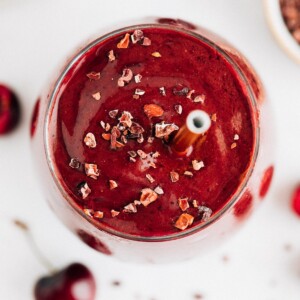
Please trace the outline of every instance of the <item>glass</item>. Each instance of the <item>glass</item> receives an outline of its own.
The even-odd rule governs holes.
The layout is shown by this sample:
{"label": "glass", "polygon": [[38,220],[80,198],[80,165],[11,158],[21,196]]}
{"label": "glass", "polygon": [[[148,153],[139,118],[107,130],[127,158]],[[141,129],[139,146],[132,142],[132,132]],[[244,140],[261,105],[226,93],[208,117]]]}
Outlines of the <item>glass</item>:
{"label": "glass", "polygon": [[[262,85],[256,73],[243,56],[234,48],[221,38],[203,29],[181,20],[165,19],[158,19],[147,23],[125,27],[101,36],[79,49],[75,53],[54,76],[52,81],[46,88],[37,102],[33,115],[31,131],[34,160],[36,168],[50,206],[67,227],[71,229],[80,239],[94,249],[107,255],[111,255],[126,261],[139,261],[153,263],[169,262],[192,258],[212,247],[216,247],[219,243],[241,226],[265,196],[268,190],[273,174],[273,139],[272,122],[269,105],[266,99]],[[85,53],[100,42],[119,33],[124,33],[137,29],[142,29],[147,27],[164,28],[185,32],[193,36],[212,47],[229,62],[238,75],[251,107],[255,137],[254,146],[254,152],[248,169],[243,181],[225,206],[205,222],[178,233],[160,237],[140,237],[127,234],[108,228],[101,228],[101,224],[88,217],[76,204],[64,189],[57,176],[51,154],[49,142],[51,135],[51,124],[55,124],[58,105],[56,100],[66,80],[66,75],[73,65],[77,63]]]}

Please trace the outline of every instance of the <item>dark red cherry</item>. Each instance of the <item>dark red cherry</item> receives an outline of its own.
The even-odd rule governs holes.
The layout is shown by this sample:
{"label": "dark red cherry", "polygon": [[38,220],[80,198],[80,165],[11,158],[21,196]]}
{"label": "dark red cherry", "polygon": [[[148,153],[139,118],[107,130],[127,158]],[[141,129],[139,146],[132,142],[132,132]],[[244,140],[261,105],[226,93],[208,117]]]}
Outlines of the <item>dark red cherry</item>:
{"label": "dark red cherry", "polygon": [[56,273],[42,278],[38,280],[35,286],[34,293],[36,300],[94,300],[96,293],[96,283],[93,275],[89,269],[85,266],[79,263],[73,263],[60,271]]}
{"label": "dark red cherry", "polygon": [[20,107],[19,102],[17,97],[12,90],[5,86],[0,84],[0,135],[2,135],[8,133],[14,129],[17,125],[20,119]]}

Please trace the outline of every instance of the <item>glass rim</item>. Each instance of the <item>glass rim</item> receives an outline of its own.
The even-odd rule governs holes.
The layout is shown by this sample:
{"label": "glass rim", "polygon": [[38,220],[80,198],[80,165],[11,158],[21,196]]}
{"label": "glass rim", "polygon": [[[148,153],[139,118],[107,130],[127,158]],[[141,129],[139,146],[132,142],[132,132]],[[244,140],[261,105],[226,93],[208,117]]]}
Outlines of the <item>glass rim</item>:
{"label": "glass rim", "polygon": [[[215,43],[201,34],[190,29],[186,29],[175,25],[150,23],[133,25],[114,30],[95,39],[84,47],[71,58],[58,77],[54,85],[51,89],[49,100],[45,113],[45,120],[43,130],[43,140],[47,163],[52,177],[58,189],[62,196],[76,212],[94,227],[103,232],[117,237],[129,240],[145,242],[160,242],[173,240],[186,237],[196,233],[210,226],[222,217],[237,201],[246,187],[251,176],[257,159],[259,150],[260,130],[254,117],[258,109],[255,96],[248,80],[240,68],[227,52]],[[51,149],[49,143],[49,130],[50,120],[57,96],[64,78],[74,65],[80,60],[82,56],[98,44],[115,35],[138,29],[144,29],[146,28],[163,28],[184,33],[197,39],[214,49],[231,65],[237,74],[239,80],[245,85],[247,99],[251,107],[253,129],[254,137],[251,160],[248,166],[243,180],[235,191],[225,205],[210,218],[206,221],[183,231],[161,236],[141,236],[125,233],[114,229],[98,222],[86,215],[65,190],[56,174],[54,161],[52,160]]]}

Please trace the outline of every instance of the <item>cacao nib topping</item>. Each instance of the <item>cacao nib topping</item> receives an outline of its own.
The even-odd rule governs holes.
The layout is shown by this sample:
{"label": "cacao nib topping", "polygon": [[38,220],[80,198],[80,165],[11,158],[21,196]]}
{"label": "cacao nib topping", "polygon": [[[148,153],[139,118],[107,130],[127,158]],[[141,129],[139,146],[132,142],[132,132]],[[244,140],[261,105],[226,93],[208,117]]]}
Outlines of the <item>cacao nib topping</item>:
{"label": "cacao nib topping", "polygon": [[112,128],[111,135],[111,147],[112,149],[116,149],[117,147],[117,138],[119,138],[121,134],[119,129],[115,126]]}
{"label": "cacao nib topping", "polygon": [[154,189],[154,193],[155,192],[159,195],[165,194],[164,193],[163,189],[159,186],[158,186]]}
{"label": "cacao nib topping", "polygon": [[81,166],[81,164],[77,158],[71,158],[69,165],[71,168],[75,169],[79,169]]}
{"label": "cacao nib topping", "polygon": [[96,180],[99,176],[100,174],[98,168],[96,164],[93,164],[85,163],[85,171],[86,175]]}
{"label": "cacao nib topping", "polygon": [[235,141],[239,140],[239,135],[237,134],[234,135],[234,139]]}
{"label": "cacao nib topping", "polygon": [[139,135],[143,133],[144,131],[143,127],[139,124],[135,122],[132,122],[130,127],[129,130],[131,134],[135,134]]}
{"label": "cacao nib topping", "polygon": [[77,187],[79,193],[82,197],[82,199],[86,199],[91,192],[91,190],[88,185],[87,182],[82,182],[78,184]]}
{"label": "cacao nib topping", "polygon": [[94,213],[94,210],[93,209],[89,209],[85,208],[84,210],[83,208],[84,213],[89,216],[92,217]]}
{"label": "cacao nib topping", "polygon": [[150,46],[151,45],[151,41],[148,37],[144,37],[142,44],[144,46]]}
{"label": "cacao nib topping", "polygon": [[205,100],[206,96],[203,94],[201,95],[199,95],[194,98],[193,102],[198,103],[202,103],[203,104]]}
{"label": "cacao nib topping", "polygon": [[130,112],[126,111],[123,111],[123,112],[120,118],[119,117],[120,124],[124,126],[125,128],[128,127],[130,128],[132,125],[132,120],[133,118]]}
{"label": "cacao nib topping", "polygon": [[95,135],[92,133],[87,133],[87,134],[84,139],[84,142],[87,147],[91,148],[95,148],[97,144],[96,142]]}
{"label": "cacao nib topping", "polygon": [[204,165],[203,161],[201,161],[193,160],[192,163],[193,169],[197,171],[204,167]]}
{"label": "cacao nib topping", "polygon": [[163,122],[161,123],[159,123],[155,124],[155,136],[158,138],[162,138],[167,137],[174,131],[179,130],[179,127],[173,123],[171,124],[166,124]]}
{"label": "cacao nib topping", "polygon": [[124,69],[123,70],[122,76],[118,79],[118,85],[119,87],[123,87],[131,81],[133,77],[133,73],[131,69],[126,68]]}
{"label": "cacao nib topping", "polygon": [[170,178],[173,183],[177,182],[179,179],[179,174],[177,172],[173,171],[171,171],[170,174]]}
{"label": "cacao nib topping", "polygon": [[176,86],[174,89],[173,87],[173,94],[177,96],[187,96],[189,92],[189,88],[185,87],[180,90],[177,90]]}
{"label": "cacao nib topping", "polygon": [[140,83],[142,78],[142,75],[138,74],[134,76],[134,79],[136,83]]}
{"label": "cacao nib topping", "polygon": [[118,187],[118,186],[117,182],[113,180],[109,180],[109,184],[110,190],[112,190]]}
{"label": "cacao nib topping", "polygon": [[117,48],[122,49],[124,49],[128,48],[130,40],[130,34],[128,33],[126,33],[124,37],[120,41],[117,45]]}
{"label": "cacao nib topping", "polygon": [[108,113],[110,118],[115,119],[118,114],[118,109],[113,110],[109,111],[109,113]]}
{"label": "cacao nib topping", "polygon": [[143,188],[141,192],[140,202],[146,207],[151,203],[157,200],[158,196],[156,192],[149,188]]}
{"label": "cacao nib topping", "polygon": [[231,144],[230,148],[233,149],[237,147],[237,142],[236,144],[235,142]]}
{"label": "cacao nib topping", "polygon": [[211,209],[207,207],[202,205],[203,206],[198,206],[198,210],[200,214],[203,213],[202,216],[202,217],[201,221],[205,222],[210,218],[212,214],[212,210]]}
{"label": "cacao nib topping", "polygon": [[150,120],[153,117],[159,117],[163,115],[164,111],[162,107],[156,104],[148,104],[144,105],[144,112]]}
{"label": "cacao nib topping", "polygon": [[108,58],[110,62],[112,62],[116,59],[114,53],[113,49],[112,51],[111,49],[108,54]]}
{"label": "cacao nib topping", "polygon": [[212,113],[211,120],[214,122],[218,121],[217,120],[217,116],[215,112],[213,115]]}
{"label": "cacao nib topping", "polygon": [[95,211],[93,215],[95,219],[96,218],[101,219],[104,217],[104,213],[101,211]]}
{"label": "cacao nib topping", "polygon": [[156,180],[149,174],[146,174],[146,177],[150,183],[152,183]]}
{"label": "cacao nib topping", "polygon": [[120,212],[115,210],[111,210],[111,214],[113,218],[119,215],[120,213]]}
{"label": "cacao nib topping", "polygon": [[192,100],[192,97],[195,92],[195,90],[190,90],[187,94],[186,98],[187,96],[187,98]]}
{"label": "cacao nib topping", "polygon": [[133,44],[137,44],[136,43],[143,40],[144,39],[144,35],[142,30],[135,30],[131,36],[131,40]]}
{"label": "cacao nib topping", "polygon": [[189,177],[193,177],[193,173],[189,171],[186,171],[185,170],[184,175]]}
{"label": "cacao nib topping", "polygon": [[174,107],[176,112],[180,115],[181,115],[183,110],[182,105],[175,105]]}
{"label": "cacao nib topping", "polygon": [[184,213],[180,215],[180,216],[177,220],[175,224],[175,227],[181,230],[185,230],[188,226],[191,226],[194,220],[194,217],[192,215],[185,213]]}
{"label": "cacao nib topping", "polygon": [[137,88],[136,90],[135,88],[135,95],[137,95],[141,96],[145,94],[145,91],[141,89]]}
{"label": "cacao nib topping", "polygon": [[92,94],[92,96],[95,100],[99,101],[101,98],[101,93],[99,92],[95,92],[97,93]]}
{"label": "cacao nib topping", "polygon": [[182,211],[186,211],[189,207],[188,198],[179,198],[178,200],[178,204],[180,208]]}
{"label": "cacao nib topping", "polygon": [[200,205],[199,204],[197,200],[193,200],[192,203],[194,208],[196,208]]}
{"label": "cacao nib topping", "polygon": [[160,87],[159,90],[160,94],[164,96],[166,96],[166,92],[165,87]]}
{"label": "cacao nib topping", "polygon": [[153,52],[151,55],[156,58],[159,58],[163,56],[158,52],[156,51],[157,52]]}
{"label": "cacao nib topping", "polygon": [[123,210],[123,212],[128,213],[137,213],[137,209],[135,204],[133,203],[129,203],[131,204],[126,205]]}
{"label": "cacao nib topping", "polygon": [[134,157],[133,158],[137,156],[137,153],[134,151],[128,151],[128,155],[129,153],[130,157]]}
{"label": "cacao nib topping", "polygon": [[95,72],[93,71],[85,75],[90,79],[93,80],[99,80],[100,78],[100,72]]}

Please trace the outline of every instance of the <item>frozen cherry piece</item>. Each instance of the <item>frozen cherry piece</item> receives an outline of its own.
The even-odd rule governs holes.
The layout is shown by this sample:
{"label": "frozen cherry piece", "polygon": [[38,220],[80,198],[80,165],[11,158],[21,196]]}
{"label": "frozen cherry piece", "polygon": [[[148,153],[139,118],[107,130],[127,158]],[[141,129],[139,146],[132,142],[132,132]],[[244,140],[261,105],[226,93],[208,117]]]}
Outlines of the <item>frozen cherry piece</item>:
{"label": "frozen cherry piece", "polygon": [[73,263],[60,271],[51,275],[44,277],[40,278],[37,282],[35,286],[34,293],[36,300],[94,300],[96,293],[96,283],[93,275],[89,269],[82,264],[78,263]]}
{"label": "frozen cherry piece", "polygon": [[2,135],[8,133],[14,129],[17,125],[20,119],[20,107],[18,99],[14,92],[9,88],[4,85],[0,85],[0,135]]}
{"label": "frozen cherry piece", "polygon": [[298,185],[298,186],[294,192],[292,199],[292,208],[295,213],[300,217],[300,185]]}

